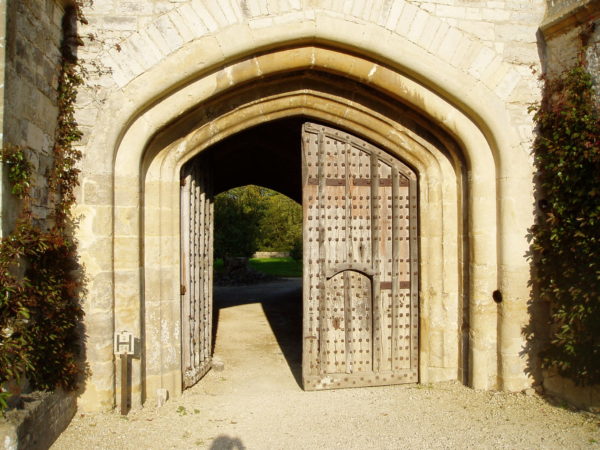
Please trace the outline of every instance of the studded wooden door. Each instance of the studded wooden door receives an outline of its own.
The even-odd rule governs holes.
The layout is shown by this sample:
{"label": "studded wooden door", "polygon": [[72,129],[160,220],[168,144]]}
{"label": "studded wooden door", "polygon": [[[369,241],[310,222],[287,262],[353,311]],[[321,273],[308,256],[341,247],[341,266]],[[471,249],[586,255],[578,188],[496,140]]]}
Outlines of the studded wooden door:
{"label": "studded wooden door", "polygon": [[306,390],[396,384],[418,382],[418,297],[417,186],[415,173],[404,164],[372,145],[344,132],[320,125],[304,123],[302,137],[303,167],[304,253],[303,382]]}
{"label": "studded wooden door", "polygon": [[181,188],[181,315],[182,362],[182,383],[184,388],[192,386],[206,374],[211,367],[212,333],[212,310],[213,306],[212,293],[213,244],[213,222],[214,212],[210,174],[207,170],[202,170],[200,164],[196,161],[182,169]]}

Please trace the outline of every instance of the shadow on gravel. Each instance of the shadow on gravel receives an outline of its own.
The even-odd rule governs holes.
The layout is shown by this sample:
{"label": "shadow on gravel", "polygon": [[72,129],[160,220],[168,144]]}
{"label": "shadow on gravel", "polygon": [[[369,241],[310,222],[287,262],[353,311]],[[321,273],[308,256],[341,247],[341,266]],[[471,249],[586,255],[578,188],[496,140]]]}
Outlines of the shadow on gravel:
{"label": "shadow on gravel", "polygon": [[244,450],[247,448],[243,444],[241,440],[237,438],[232,438],[228,436],[223,435],[216,438],[211,445],[210,450]]}
{"label": "shadow on gravel", "polygon": [[220,309],[252,303],[260,303],[288,365],[298,385],[302,387],[301,369],[302,353],[302,278],[283,278],[271,282],[242,286],[214,286],[213,332],[213,353],[218,324],[218,320]]}

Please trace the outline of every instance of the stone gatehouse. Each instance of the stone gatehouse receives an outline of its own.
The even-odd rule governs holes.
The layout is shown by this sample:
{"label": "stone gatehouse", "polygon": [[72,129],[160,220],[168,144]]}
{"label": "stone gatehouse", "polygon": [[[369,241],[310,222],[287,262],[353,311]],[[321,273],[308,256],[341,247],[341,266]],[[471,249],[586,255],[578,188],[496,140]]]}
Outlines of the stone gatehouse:
{"label": "stone gatehouse", "polygon": [[[305,209],[305,266],[318,265],[314,276],[329,281],[345,270],[364,278],[373,311],[384,311],[384,289],[415,300],[405,317],[411,330],[410,380],[425,383],[457,379],[477,389],[521,390],[543,381],[548,388],[564,395],[569,384],[540,371],[535,352],[522,335],[524,327],[544,323],[544,308],[531,293],[528,230],[534,220],[532,144],[535,129],[526,107],[540,99],[539,73],[568,65],[577,53],[579,28],[598,19],[598,1],[486,0],[98,0],[83,3],[88,23],[78,29],[84,44],[78,53],[89,75],[78,97],[77,119],[83,131],[81,177],[76,213],[81,219],[77,233],[87,281],[85,302],[86,356],[92,373],[78,402],[83,409],[110,409],[120,402],[120,363],[114,354],[114,333],[125,329],[135,336],[138,350],[132,361],[132,404],[137,407],[166,391],[176,397],[185,386],[191,349],[188,341],[211,308],[212,195],[248,182],[271,187],[303,202]],[[4,0],[0,2],[3,27],[3,141],[28,147],[38,176],[35,213],[43,219],[46,214],[44,175],[49,164],[56,116],[56,71],[66,0]],[[331,249],[316,246],[327,234],[309,234],[310,196],[332,196],[337,182],[361,177],[365,195],[402,197],[406,186],[406,214],[392,206],[367,205],[374,217],[389,207],[389,227],[407,228],[406,245],[391,247],[388,267],[383,258],[332,262]],[[340,148],[356,149],[357,166],[334,176],[323,169],[311,184],[307,123],[313,124],[325,146],[314,167],[335,161]],[[369,255],[378,255],[385,227],[375,221],[364,226]],[[2,231],[8,232],[15,217],[5,178],[2,187]],[[195,294],[203,301],[199,320],[190,324],[189,300]],[[578,391],[582,403],[599,402],[598,390]],[[305,339],[320,339],[310,334],[310,307],[305,305]],[[313,281],[305,274],[305,296],[322,285]],[[190,244],[198,260],[189,261]],[[598,53],[597,33],[591,51]],[[381,360],[386,350],[375,347]]]}

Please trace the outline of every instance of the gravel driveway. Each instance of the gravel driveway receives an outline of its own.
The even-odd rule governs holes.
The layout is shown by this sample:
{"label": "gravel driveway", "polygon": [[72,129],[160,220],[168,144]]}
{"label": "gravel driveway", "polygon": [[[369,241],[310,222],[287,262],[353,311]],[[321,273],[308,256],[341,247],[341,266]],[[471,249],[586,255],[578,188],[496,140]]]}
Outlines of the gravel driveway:
{"label": "gravel driveway", "polygon": [[453,382],[430,385],[409,385],[314,392],[303,392],[299,385],[300,357],[300,288],[297,280],[284,280],[250,288],[225,288],[219,290],[218,322],[215,356],[224,362],[224,371],[212,371],[195,386],[160,408],[150,405],[123,418],[118,413],[78,414],[52,448],[57,449],[242,449],[389,449],[412,448],[600,448],[600,417],[553,406],[538,396],[475,391]]}

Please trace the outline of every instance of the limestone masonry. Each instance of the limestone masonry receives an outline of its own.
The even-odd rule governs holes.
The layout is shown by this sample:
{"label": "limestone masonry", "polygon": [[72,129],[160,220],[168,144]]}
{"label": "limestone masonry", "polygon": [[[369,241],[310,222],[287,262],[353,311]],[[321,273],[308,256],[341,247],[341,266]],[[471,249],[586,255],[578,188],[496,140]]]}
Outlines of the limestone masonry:
{"label": "limestone masonry", "polygon": [[[84,44],[78,54],[89,76],[78,97],[77,118],[84,135],[80,144],[83,156],[76,214],[81,217],[77,234],[87,279],[85,304],[86,356],[92,372],[78,401],[80,410],[106,410],[120,404],[120,365],[113,348],[114,331],[132,331],[139,348],[132,362],[131,406],[138,407],[165,394],[175,398],[182,390],[180,215],[180,177],[182,167],[205,154],[217,158],[232,141],[247,130],[262,125],[276,152],[289,152],[277,127],[282,121],[306,118],[362,137],[413,168],[418,178],[419,312],[419,382],[459,380],[477,389],[519,391],[543,382],[547,390],[583,406],[600,406],[600,388],[578,389],[556,375],[541,372],[535,349],[527,344],[521,330],[528,325],[544,326],[547,305],[534,298],[529,286],[528,231],[534,220],[532,145],[535,130],[527,107],[540,99],[539,73],[555,74],[574,63],[581,47],[580,32],[600,20],[599,0],[157,0],[85,0],[83,9],[89,23],[78,28]],[[46,182],[57,116],[56,93],[63,15],[69,0],[0,0],[2,142],[26,147],[36,170],[34,213],[43,224],[48,211]],[[4,235],[13,227],[16,209],[3,173],[1,223]],[[600,63],[600,27],[596,26],[586,49],[589,67],[597,81]],[[227,171],[216,163],[213,175],[226,177]],[[494,290],[502,294],[502,302],[493,301]],[[265,171],[265,185],[276,178]]]}

